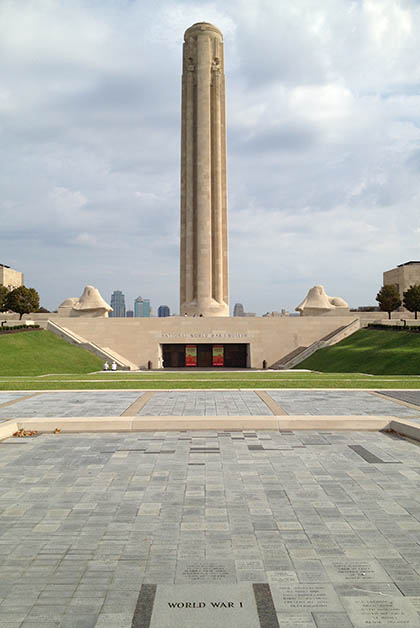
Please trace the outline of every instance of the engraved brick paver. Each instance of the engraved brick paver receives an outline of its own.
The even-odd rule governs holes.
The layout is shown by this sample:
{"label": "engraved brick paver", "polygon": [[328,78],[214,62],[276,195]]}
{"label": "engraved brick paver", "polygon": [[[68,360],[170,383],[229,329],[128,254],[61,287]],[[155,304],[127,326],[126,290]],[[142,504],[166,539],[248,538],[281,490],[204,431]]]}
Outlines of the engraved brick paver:
{"label": "engraved brick paver", "polygon": [[[416,626],[420,619],[420,446],[379,432],[246,431],[240,432],[191,432],[48,435],[0,442],[0,626],[25,628],[85,626],[130,628],[142,584],[189,586],[204,583],[229,587],[242,582],[269,583],[280,626],[355,626],[383,624],[385,613],[399,619],[395,626]],[[357,452],[370,452],[377,462],[371,462]]]}

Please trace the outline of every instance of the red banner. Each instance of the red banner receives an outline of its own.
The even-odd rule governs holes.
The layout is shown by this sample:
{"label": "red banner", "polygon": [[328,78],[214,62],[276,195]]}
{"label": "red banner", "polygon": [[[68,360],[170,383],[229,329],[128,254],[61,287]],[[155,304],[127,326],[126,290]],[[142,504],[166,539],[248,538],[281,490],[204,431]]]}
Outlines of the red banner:
{"label": "red banner", "polygon": [[195,345],[186,345],[185,352],[185,366],[188,367],[196,367],[197,365],[197,346]]}
{"label": "red banner", "polygon": [[212,361],[213,367],[223,367],[224,365],[224,346],[222,345],[213,345],[212,354]]}

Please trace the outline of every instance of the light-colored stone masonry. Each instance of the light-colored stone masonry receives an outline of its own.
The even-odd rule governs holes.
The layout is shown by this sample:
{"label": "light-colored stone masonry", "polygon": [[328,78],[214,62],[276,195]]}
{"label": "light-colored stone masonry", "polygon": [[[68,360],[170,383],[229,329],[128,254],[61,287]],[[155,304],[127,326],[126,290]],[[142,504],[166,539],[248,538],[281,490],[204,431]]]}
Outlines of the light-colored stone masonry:
{"label": "light-colored stone masonry", "polygon": [[245,343],[249,345],[249,367],[254,368],[261,368],[264,359],[270,365],[300,346],[308,346],[338,328],[347,325],[352,320],[348,317],[282,317],[278,318],[188,317],[171,317],[163,319],[154,318],[146,319],[86,319],[78,318],[54,319],[57,324],[61,324],[78,335],[100,346],[108,347],[143,368],[151,361],[153,368],[161,368],[161,344],[210,344]]}
{"label": "light-colored stone masonry", "polygon": [[[401,301],[403,301],[403,294],[411,285],[420,284],[420,262],[412,262],[410,263],[403,264],[393,269],[383,272],[383,281],[384,285],[394,284],[397,285],[399,292]],[[408,312],[401,306],[398,312],[404,312],[404,315]]]}
{"label": "light-colored stone masonry", "polygon": [[0,264],[0,285],[5,285],[10,291],[22,285],[24,281],[24,277],[22,273],[13,269],[7,267]]}
{"label": "light-colored stone masonry", "polygon": [[185,33],[183,52],[181,160],[181,257],[180,280],[180,314],[209,316],[229,316],[227,218],[225,91],[223,37],[219,29],[208,23],[203,22],[192,25]]}

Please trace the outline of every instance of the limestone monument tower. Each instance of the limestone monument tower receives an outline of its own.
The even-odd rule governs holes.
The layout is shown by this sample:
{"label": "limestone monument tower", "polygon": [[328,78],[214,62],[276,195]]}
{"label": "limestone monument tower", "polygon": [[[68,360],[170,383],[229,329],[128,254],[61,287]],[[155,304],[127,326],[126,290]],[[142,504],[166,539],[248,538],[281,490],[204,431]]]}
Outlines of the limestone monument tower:
{"label": "limestone monument tower", "polygon": [[224,74],[223,39],[221,31],[211,24],[203,22],[195,24],[186,30],[184,37],[183,54],[182,100],[181,183],[181,257],[180,280],[180,314],[211,316],[229,316],[228,282],[227,205],[226,172],[225,79]]}

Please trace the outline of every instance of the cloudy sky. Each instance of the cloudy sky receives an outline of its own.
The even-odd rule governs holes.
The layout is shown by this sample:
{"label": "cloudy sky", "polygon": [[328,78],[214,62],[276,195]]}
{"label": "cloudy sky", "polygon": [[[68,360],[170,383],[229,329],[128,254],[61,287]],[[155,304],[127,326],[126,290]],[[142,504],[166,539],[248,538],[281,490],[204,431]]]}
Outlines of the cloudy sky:
{"label": "cloudy sky", "polygon": [[329,295],[343,297],[353,306],[373,304],[382,282],[382,272],[406,261],[420,259],[420,0],[213,0],[0,0],[0,262],[24,272],[26,285],[38,289],[43,305],[54,310],[65,297],[79,296],[87,283],[97,287],[107,301],[115,288],[124,291],[128,307],[137,295],[150,298],[154,308],[163,303],[178,311],[179,269],[179,191],[181,50],[184,30],[197,21],[211,21],[224,32],[227,93],[230,254],[230,301],[260,314],[281,308],[294,309],[312,285],[322,283]]}

